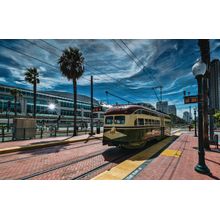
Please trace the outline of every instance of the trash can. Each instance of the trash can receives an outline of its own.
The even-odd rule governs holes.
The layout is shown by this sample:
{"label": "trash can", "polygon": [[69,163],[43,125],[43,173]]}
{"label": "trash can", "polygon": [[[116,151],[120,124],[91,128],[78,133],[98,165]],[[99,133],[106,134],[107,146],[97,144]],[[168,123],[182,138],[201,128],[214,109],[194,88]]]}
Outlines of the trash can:
{"label": "trash can", "polygon": [[97,127],[96,129],[96,133],[99,134],[100,134],[100,127]]}

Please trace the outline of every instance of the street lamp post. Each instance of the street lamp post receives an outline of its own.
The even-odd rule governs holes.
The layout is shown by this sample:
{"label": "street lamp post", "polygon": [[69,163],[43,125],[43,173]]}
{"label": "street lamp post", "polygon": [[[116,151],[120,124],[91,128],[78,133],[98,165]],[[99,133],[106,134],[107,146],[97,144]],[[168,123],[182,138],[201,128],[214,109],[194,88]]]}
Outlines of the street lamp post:
{"label": "street lamp post", "polygon": [[209,168],[206,166],[205,161],[204,141],[203,132],[203,121],[204,123],[203,114],[203,90],[203,75],[205,74],[206,70],[206,64],[200,60],[192,66],[192,71],[197,81],[198,87],[198,146],[198,153],[199,159],[198,163],[195,167],[195,171],[205,174],[209,174],[210,172]]}
{"label": "street lamp post", "polygon": [[9,99],[7,106],[7,113],[6,111],[7,118],[7,132],[9,132],[10,122],[10,110],[11,106],[11,102]]}
{"label": "street lamp post", "polygon": [[57,120],[56,121],[56,126],[58,130],[59,128],[59,122],[61,118],[61,117],[60,113],[59,116],[57,112],[57,107],[54,103],[50,103],[48,106],[49,110],[54,111],[55,111],[58,116]]}
{"label": "street lamp post", "polygon": [[196,108],[194,108],[194,114],[195,128],[195,132],[194,136],[197,137],[197,125],[196,112]]}

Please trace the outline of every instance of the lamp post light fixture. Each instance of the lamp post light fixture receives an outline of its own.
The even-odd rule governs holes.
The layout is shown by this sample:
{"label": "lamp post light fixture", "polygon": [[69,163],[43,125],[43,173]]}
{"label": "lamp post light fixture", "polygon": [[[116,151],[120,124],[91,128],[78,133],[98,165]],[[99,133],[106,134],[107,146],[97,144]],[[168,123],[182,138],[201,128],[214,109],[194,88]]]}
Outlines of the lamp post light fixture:
{"label": "lamp post light fixture", "polygon": [[199,60],[193,65],[192,70],[193,74],[195,77],[197,81],[198,87],[198,153],[199,159],[198,163],[195,167],[195,171],[205,174],[210,174],[210,171],[208,167],[206,166],[205,161],[204,141],[203,132],[203,121],[204,123],[203,114],[204,107],[203,102],[203,77],[206,71],[206,64],[204,63],[200,60]]}
{"label": "lamp post light fixture", "polygon": [[56,109],[56,105],[54,103],[50,103],[48,106],[49,109],[53,111],[54,110]]}
{"label": "lamp post light fixture", "polygon": [[196,116],[197,118],[196,114],[196,110],[198,109],[194,108],[194,114],[195,128],[195,132],[194,136],[197,137],[197,121]]}
{"label": "lamp post light fixture", "polygon": [[61,115],[60,114],[58,115],[57,108],[56,104],[52,103],[49,103],[48,108],[49,110],[54,111],[55,111],[58,116],[58,117],[56,121],[57,126],[56,124],[57,130],[59,130],[59,122],[61,118]]}

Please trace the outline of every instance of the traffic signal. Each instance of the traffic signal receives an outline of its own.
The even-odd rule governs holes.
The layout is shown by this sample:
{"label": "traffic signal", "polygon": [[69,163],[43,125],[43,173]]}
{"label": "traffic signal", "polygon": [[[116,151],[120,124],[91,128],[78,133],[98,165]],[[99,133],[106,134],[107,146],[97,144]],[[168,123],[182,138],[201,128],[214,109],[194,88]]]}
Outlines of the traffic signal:
{"label": "traffic signal", "polygon": [[95,106],[97,107],[93,107],[93,112],[99,112],[103,110],[102,107],[103,106]]}

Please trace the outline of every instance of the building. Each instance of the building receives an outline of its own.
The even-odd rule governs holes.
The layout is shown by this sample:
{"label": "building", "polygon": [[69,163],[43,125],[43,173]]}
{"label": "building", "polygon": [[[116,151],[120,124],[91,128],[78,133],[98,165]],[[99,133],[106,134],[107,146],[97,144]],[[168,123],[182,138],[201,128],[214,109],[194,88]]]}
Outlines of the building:
{"label": "building", "polygon": [[[56,92],[52,91],[50,92],[37,92],[37,98],[36,115],[38,123],[43,122],[47,123],[51,123],[55,121],[60,117],[60,124],[67,125],[73,123],[73,96],[71,93],[61,92]],[[3,120],[8,114],[12,118],[14,115],[14,98],[11,93],[11,90],[15,88],[10,86],[0,85],[0,116]],[[32,117],[33,109],[33,91],[26,89],[16,88],[20,91],[21,95],[17,99],[17,113],[19,117]],[[90,124],[91,107],[91,102],[90,97],[83,95],[77,95],[77,122],[79,123],[84,122]],[[94,112],[94,122],[99,121],[103,122],[104,115],[104,111]],[[99,102],[94,99],[93,101],[94,107],[99,106]],[[54,110],[49,108],[50,105],[54,106]]]}
{"label": "building", "polygon": [[177,115],[177,113],[176,106],[174,105],[168,105],[168,114]]}
{"label": "building", "polygon": [[210,101],[210,107],[216,110],[220,110],[220,61],[217,59],[216,59],[212,61],[210,67]]}
{"label": "building", "polygon": [[184,111],[186,112],[183,112],[183,120],[184,120],[188,123],[190,123],[191,119],[190,114],[188,111]]}
{"label": "building", "polygon": [[156,110],[163,112],[167,114],[168,114],[168,102],[166,101],[160,101],[156,103]]}

